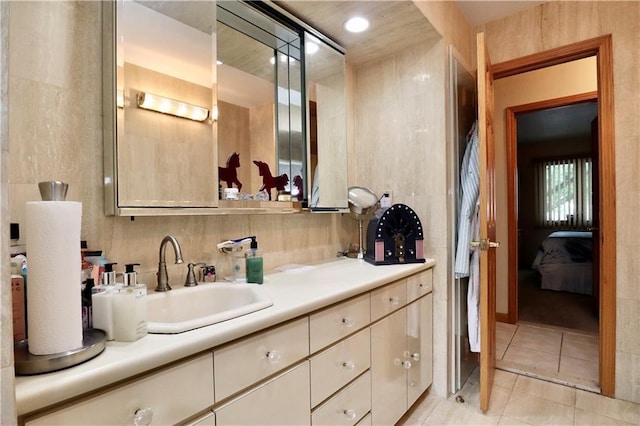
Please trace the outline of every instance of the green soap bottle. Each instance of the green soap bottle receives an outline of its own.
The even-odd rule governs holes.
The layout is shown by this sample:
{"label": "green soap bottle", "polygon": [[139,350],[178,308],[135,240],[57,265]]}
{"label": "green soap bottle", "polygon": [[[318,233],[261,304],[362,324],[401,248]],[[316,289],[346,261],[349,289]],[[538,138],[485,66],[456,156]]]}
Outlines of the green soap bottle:
{"label": "green soap bottle", "polygon": [[245,256],[246,274],[247,283],[252,283],[263,284],[263,263],[262,252],[258,248],[256,237],[251,237],[250,249],[245,252]]}

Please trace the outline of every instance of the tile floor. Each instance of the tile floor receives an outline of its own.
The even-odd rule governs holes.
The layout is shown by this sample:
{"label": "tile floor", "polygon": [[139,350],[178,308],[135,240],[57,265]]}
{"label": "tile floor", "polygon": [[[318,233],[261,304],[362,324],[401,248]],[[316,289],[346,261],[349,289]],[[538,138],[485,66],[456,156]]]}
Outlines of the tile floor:
{"label": "tile floor", "polygon": [[632,425],[638,425],[640,420],[640,404],[608,398],[591,392],[501,370],[496,370],[490,407],[486,414],[479,410],[479,370],[476,369],[461,391],[449,398],[428,395],[417,402],[410,412],[397,424],[401,426],[428,425]]}
{"label": "tile floor", "polygon": [[588,391],[599,392],[598,373],[599,340],[598,336],[590,333],[550,326],[520,323],[516,325],[497,322],[496,343],[496,366],[501,369],[533,377],[541,378],[558,383],[573,386]]}

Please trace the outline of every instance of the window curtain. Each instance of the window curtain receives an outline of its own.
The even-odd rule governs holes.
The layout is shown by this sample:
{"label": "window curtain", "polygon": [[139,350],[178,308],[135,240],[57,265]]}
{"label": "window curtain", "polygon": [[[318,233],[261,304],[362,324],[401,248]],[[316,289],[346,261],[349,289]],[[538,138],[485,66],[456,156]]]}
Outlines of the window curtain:
{"label": "window curtain", "polygon": [[553,228],[583,229],[592,225],[592,163],[590,157],[543,161],[535,163],[535,179],[536,213],[537,225],[541,227]]}

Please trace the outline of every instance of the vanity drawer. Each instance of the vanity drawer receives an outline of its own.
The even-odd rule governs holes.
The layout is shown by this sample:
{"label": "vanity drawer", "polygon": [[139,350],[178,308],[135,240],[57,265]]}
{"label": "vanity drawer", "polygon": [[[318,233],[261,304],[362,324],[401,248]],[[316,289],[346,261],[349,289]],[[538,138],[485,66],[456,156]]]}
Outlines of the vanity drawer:
{"label": "vanity drawer", "polygon": [[354,299],[339,304],[330,308],[325,309],[310,316],[310,349],[311,353],[315,352],[348,335],[370,324],[370,314],[369,295],[365,294]]}
{"label": "vanity drawer", "polygon": [[307,360],[299,365],[283,372],[272,379],[231,400],[215,410],[216,426],[229,426],[233,425],[246,426],[250,425],[271,426],[282,426],[286,425],[297,426],[308,426],[310,422],[309,393],[309,366]]}
{"label": "vanity drawer", "polygon": [[312,357],[310,361],[311,369],[311,406],[315,406],[365,371],[370,368],[370,329],[367,328],[336,345]]}
{"label": "vanity drawer", "polygon": [[100,395],[87,399],[41,417],[26,420],[25,425],[50,425],[55,424],[76,425],[105,424],[134,424],[134,417],[137,410],[147,409],[152,416],[154,424],[175,424],[211,406],[213,402],[213,365],[211,352],[201,356],[141,378]]}
{"label": "vanity drawer", "polygon": [[432,271],[430,268],[429,270],[413,275],[407,278],[407,302],[409,303],[428,293],[432,292],[433,288],[433,278]]}
{"label": "vanity drawer", "polygon": [[372,322],[406,305],[407,301],[406,279],[403,279],[396,282],[378,289],[371,292],[371,320]]}
{"label": "vanity drawer", "polygon": [[214,377],[216,401],[219,401],[244,388],[270,375],[287,367],[309,355],[309,329],[308,320],[306,317],[231,344],[223,348],[214,350]]}
{"label": "vanity drawer", "polygon": [[330,425],[334,426],[349,425],[354,425],[368,413],[371,409],[371,376],[369,370],[360,377],[317,409],[312,414],[312,425]]}

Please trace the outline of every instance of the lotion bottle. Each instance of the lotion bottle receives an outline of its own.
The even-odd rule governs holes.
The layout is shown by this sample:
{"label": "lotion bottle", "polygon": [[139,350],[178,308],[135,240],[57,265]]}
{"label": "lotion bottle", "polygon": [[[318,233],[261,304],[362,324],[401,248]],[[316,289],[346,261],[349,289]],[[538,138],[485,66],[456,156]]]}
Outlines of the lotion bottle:
{"label": "lotion bottle", "polygon": [[132,269],[136,264],[126,265],[125,280],[125,284],[121,287],[115,290],[113,297],[113,335],[115,341],[124,342],[130,342],[135,341],[147,335],[147,290],[146,285],[137,283],[137,279],[136,272]]}
{"label": "lotion bottle", "polygon": [[245,252],[246,273],[247,283],[252,283],[263,284],[263,264],[262,251],[258,249],[256,237],[251,237],[250,249]]}

